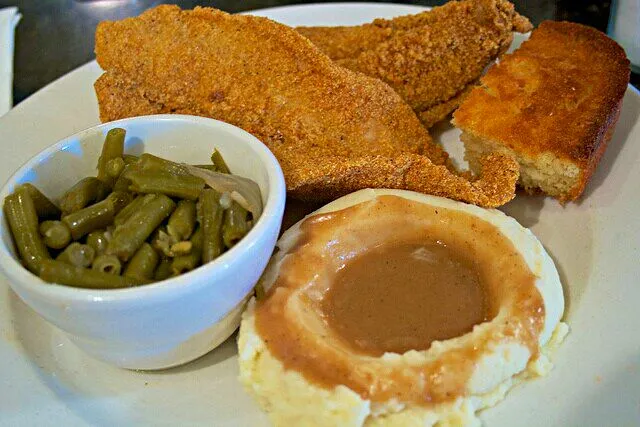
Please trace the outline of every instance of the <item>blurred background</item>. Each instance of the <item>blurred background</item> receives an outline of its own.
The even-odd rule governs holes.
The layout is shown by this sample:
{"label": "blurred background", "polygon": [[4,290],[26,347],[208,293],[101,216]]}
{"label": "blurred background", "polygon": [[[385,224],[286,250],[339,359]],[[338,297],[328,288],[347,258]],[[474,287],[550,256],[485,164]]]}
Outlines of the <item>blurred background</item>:
{"label": "blurred background", "polygon": [[[319,2],[315,0],[251,0],[205,1],[183,0],[164,1],[152,0],[20,0],[16,1],[0,0],[0,7],[17,6],[23,18],[16,29],[13,99],[15,105],[47,84],[79,66],[93,59],[94,34],[97,24],[103,20],[115,20],[139,14],[146,9],[164,3],[177,4],[183,8],[192,8],[199,5],[218,8],[231,13],[269,7]],[[547,19],[579,22],[606,31],[610,13],[617,6],[609,1],[582,0],[512,0],[518,11],[526,16],[536,25]],[[446,1],[427,1],[394,1],[398,3],[429,6],[441,5]],[[632,78],[632,83],[638,88],[639,79],[636,73]],[[638,3],[640,0],[618,0]]]}

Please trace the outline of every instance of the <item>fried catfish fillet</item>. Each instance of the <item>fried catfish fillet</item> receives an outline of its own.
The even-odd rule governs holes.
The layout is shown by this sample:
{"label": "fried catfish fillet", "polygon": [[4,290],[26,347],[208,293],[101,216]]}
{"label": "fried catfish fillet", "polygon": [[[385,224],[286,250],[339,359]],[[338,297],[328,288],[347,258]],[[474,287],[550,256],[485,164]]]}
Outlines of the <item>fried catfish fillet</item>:
{"label": "fried catfish fillet", "polygon": [[117,22],[103,22],[98,27],[96,37],[96,58],[105,72],[95,83],[101,119],[105,121],[146,114],[179,113],[211,117],[234,124],[253,134],[266,144],[281,163],[290,197],[306,201],[323,202],[368,186],[406,189],[439,195],[484,206],[502,205],[513,198],[518,166],[507,157],[493,157],[477,181],[472,182],[449,171],[446,166],[446,153],[433,142],[411,108],[385,83],[336,65],[309,41],[294,30],[264,18],[232,15],[210,8],[196,8],[191,11],[182,11],[176,6],[159,6],[136,17]]}
{"label": "fried catfish fillet", "polygon": [[532,28],[528,20],[515,12],[513,5],[505,0],[466,0],[453,1],[419,14],[404,16],[389,20],[377,19],[371,23],[353,27],[297,27],[298,31],[310,40],[339,65],[382,80],[390,85],[416,112],[427,128],[445,118],[456,108],[486,67],[510,46],[514,32],[526,32]]}

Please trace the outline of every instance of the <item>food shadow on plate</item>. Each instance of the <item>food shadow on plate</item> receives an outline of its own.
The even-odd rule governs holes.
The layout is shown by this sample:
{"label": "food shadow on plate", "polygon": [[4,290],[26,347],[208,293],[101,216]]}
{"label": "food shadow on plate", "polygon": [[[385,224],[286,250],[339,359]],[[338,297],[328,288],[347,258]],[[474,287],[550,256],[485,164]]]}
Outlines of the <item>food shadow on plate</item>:
{"label": "food shadow on plate", "polygon": [[[639,92],[632,88],[628,88],[624,98],[621,112],[614,133],[600,162],[578,203],[580,204],[587,203],[590,197],[605,181],[614,168],[617,163],[619,168],[623,164],[629,166],[635,164],[640,156],[640,147],[637,141],[632,141],[629,137],[632,131],[638,124],[640,117],[640,97]],[[608,205],[615,200],[618,192],[613,192],[598,200]],[[625,158],[618,161],[619,156],[623,149],[631,143],[635,146],[626,148],[627,154],[632,154],[629,159]],[[626,170],[615,171],[622,174],[626,177],[619,182],[625,182],[632,168],[624,166]],[[629,149],[634,150],[629,153]]]}
{"label": "food shadow on plate", "polygon": [[434,143],[439,144],[449,155],[453,165],[458,172],[468,171],[468,164],[464,158],[464,146],[460,139],[460,131],[449,123],[452,117],[450,114],[447,118],[435,124],[429,131],[430,134]]}
{"label": "food shadow on plate", "polygon": [[523,227],[530,228],[538,223],[540,212],[544,206],[546,197],[540,194],[536,195],[527,194],[523,189],[517,189],[515,198],[505,205],[498,209],[504,213],[516,219]]}
{"label": "food shadow on plate", "polygon": [[233,334],[217,347],[204,355],[190,362],[174,367],[158,370],[139,371],[151,376],[173,375],[183,373],[187,373],[204,369],[224,362],[228,359],[237,355],[237,343],[236,345],[238,331],[236,330]]}

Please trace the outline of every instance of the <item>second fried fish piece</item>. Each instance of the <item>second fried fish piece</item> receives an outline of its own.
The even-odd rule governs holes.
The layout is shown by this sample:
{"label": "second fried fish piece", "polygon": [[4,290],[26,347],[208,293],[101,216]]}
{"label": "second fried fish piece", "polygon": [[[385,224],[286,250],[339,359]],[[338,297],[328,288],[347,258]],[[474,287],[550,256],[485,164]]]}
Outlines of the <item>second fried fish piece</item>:
{"label": "second fried fish piece", "polygon": [[513,38],[513,32],[525,32],[531,30],[531,25],[527,19],[515,12],[513,4],[505,0],[467,0],[453,1],[419,14],[404,16],[389,20],[377,19],[371,23],[358,26],[342,27],[298,27],[297,31],[309,39],[339,65],[382,80],[391,86],[416,112],[427,128],[443,119],[458,106],[471,85],[479,78],[485,67],[508,48]]}
{"label": "second fried fish piece", "polygon": [[136,18],[100,23],[96,36],[96,53],[98,62],[105,72],[95,84],[102,121],[140,115],[162,113],[183,113],[216,118],[236,125],[255,135],[268,146],[281,163],[290,196],[303,200],[323,202],[355,190],[372,186],[410,189],[444,196],[485,206],[498,206],[510,200],[514,194],[517,170],[511,159],[495,157],[478,181],[471,182],[445,168],[446,155],[438,145],[434,144],[410,107],[385,83],[338,66],[295,30],[267,19],[249,16],[230,15],[207,7],[184,12],[174,6],[159,6]]}

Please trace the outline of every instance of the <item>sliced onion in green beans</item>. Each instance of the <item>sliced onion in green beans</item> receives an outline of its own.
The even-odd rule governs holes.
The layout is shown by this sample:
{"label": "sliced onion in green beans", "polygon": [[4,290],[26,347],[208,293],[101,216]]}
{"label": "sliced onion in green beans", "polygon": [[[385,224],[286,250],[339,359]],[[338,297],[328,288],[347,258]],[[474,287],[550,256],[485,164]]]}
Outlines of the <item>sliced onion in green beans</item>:
{"label": "sliced onion in green beans", "polygon": [[209,187],[223,194],[228,192],[230,197],[248,211],[252,213],[254,221],[261,215],[263,208],[261,195],[259,186],[253,180],[235,175],[221,173],[209,170],[202,169],[189,165],[184,165],[190,174],[202,178]]}

